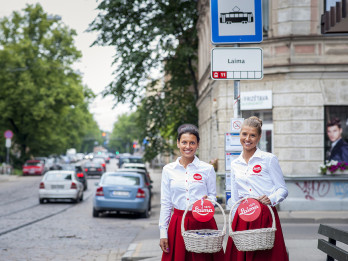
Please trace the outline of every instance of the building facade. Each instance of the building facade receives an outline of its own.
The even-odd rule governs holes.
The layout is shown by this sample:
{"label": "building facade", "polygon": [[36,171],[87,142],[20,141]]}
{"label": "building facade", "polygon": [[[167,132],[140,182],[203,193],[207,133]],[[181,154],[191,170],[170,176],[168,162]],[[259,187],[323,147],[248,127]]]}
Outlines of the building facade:
{"label": "building facade", "polygon": [[[343,138],[348,139],[348,28],[347,33],[337,32],[329,34],[321,34],[322,16],[326,10],[330,10],[330,3],[323,0],[263,0],[262,4],[263,10],[263,28],[264,34],[263,41],[259,44],[241,44],[241,47],[259,47],[263,49],[263,55],[264,75],[262,80],[240,80],[240,93],[265,92],[271,93],[272,103],[271,108],[264,108],[241,110],[243,119],[253,115],[259,116],[264,122],[262,139],[260,147],[277,155],[285,176],[291,177],[306,176],[319,176],[318,170],[320,165],[330,158],[330,142],[326,134],[326,122],[335,117],[340,118],[343,131]],[[210,74],[211,49],[215,46],[211,45],[210,8],[210,0],[198,0],[199,19],[197,25],[199,42],[198,57],[199,98],[197,104],[199,111],[199,125],[201,140],[199,155],[201,159],[208,162],[213,159],[218,159],[218,173],[225,173],[225,133],[230,132],[231,119],[234,114],[233,108],[234,100],[234,81],[212,80]],[[342,2],[347,0],[335,1]]]}

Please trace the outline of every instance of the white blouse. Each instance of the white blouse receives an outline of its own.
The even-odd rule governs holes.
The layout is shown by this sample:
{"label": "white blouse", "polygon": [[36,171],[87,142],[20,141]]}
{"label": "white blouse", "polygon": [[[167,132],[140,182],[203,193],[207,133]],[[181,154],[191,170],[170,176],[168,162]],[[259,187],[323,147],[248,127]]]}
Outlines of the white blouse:
{"label": "white blouse", "polygon": [[276,156],[270,153],[257,149],[254,154],[250,159],[248,165],[241,155],[236,159],[232,161],[231,166],[231,206],[238,200],[247,196],[253,196],[257,197],[265,195],[270,199],[272,207],[283,201],[287,197],[288,191],[284,179],[283,174]]}
{"label": "white blouse", "polygon": [[160,238],[167,238],[167,231],[172,209],[175,208],[181,210],[185,210],[189,204],[193,203],[206,195],[212,200],[216,201],[216,175],[213,166],[200,160],[195,156],[194,161],[188,165],[186,169],[179,163],[180,156],[175,162],[165,165],[162,172],[161,191],[161,206],[159,223],[160,233]]}

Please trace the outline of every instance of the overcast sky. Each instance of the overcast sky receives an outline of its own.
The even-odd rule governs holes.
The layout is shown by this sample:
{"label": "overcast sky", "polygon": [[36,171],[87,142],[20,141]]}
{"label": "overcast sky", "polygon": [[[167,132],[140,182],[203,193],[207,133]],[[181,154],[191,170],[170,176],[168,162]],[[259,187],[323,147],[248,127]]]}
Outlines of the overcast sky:
{"label": "overcast sky", "polygon": [[[76,47],[81,51],[83,56],[80,63],[76,64],[76,68],[83,73],[83,83],[93,90],[98,95],[112,79],[112,70],[111,65],[114,52],[111,47],[89,47],[96,38],[97,34],[85,32],[89,24],[97,16],[98,12],[96,8],[98,4],[96,0],[19,0],[0,0],[0,17],[9,16],[14,11],[19,11],[25,8],[26,4],[31,4],[40,3],[46,13],[54,15],[59,15],[64,23],[72,29],[75,29],[77,33],[75,40]],[[129,111],[129,105],[119,105],[114,109],[112,109],[113,104],[112,97],[103,98],[99,95],[90,107],[90,110],[101,129],[105,131],[111,131],[118,115]]]}

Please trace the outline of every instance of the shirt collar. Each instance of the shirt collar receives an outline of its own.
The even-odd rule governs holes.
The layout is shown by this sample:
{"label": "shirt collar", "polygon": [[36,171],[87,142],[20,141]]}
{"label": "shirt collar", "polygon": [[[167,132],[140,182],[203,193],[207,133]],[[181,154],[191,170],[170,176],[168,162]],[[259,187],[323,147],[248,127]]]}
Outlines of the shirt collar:
{"label": "shirt collar", "polygon": [[333,148],[341,139],[341,138],[335,141],[331,144],[331,148]]}
{"label": "shirt collar", "polygon": [[[262,158],[262,152],[257,146],[257,148],[253,155],[249,160],[249,162],[254,158]],[[239,155],[238,160],[240,162],[246,163],[243,157],[243,152]]]}
{"label": "shirt collar", "polygon": [[[196,167],[198,168],[199,166],[200,159],[199,161],[199,159],[195,154],[193,162],[189,164],[192,164]],[[182,166],[183,165],[179,162],[181,158],[182,157],[178,157],[176,161],[175,160],[175,165],[174,167]]]}

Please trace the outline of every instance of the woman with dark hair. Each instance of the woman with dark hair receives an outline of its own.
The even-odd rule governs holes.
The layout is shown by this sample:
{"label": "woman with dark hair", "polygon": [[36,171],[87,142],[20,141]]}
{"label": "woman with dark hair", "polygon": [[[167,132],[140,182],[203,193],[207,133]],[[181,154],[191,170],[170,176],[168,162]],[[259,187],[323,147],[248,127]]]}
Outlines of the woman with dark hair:
{"label": "woman with dark hair", "polygon": [[270,153],[262,151],[256,147],[261,139],[262,127],[262,120],[254,116],[243,121],[240,133],[240,140],[243,150],[240,156],[231,162],[231,201],[235,203],[239,200],[246,197],[255,197],[260,202],[261,212],[259,216],[253,221],[249,222],[243,220],[239,215],[236,209],[232,224],[233,231],[239,231],[256,229],[271,227],[273,220],[269,209],[267,205],[271,206],[274,213],[276,226],[275,239],[273,248],[268,250],[248,251],[238,251],[231,237],[228,238],[228,242],[226,247],[225,260],[242,261],[288,261],[288,257],[283,236],[279,217],[275,206],[286,198],[288,194],[283,175],[276,156]]}
{"label": "woman with dark hair", "polygon": [[[181,156],[176,161],[164,166],[162,173],[161,190],[161,207],[159,224],[160,232],[160,246],[163,252],[162,260],[171,261],[177,261],[192,260],[196,261],[223,260],[223,250],[215,254],[195,253],[186,251],[183,238],[181,234],[181,223],[183,214],[188,205],[203,198],[208,198],[216,201],[216,175],[213,166],[204,162],[199,160],[195,155],[198,148],[200,139],[197,127],[191,124],[184,124],[178,128],[177,146],[180,151]],[[199,222],[193,218],[192,211],[188,211],[185,217],[185,230],[208,229],[217,229],[216,221],[212,218],[209,222]]]}
{"label": "woman with dark hair", "polygon": [[326,126],[327,128],[327,135],[331,142],[331,146],[329,160],[335,160],[339,162],[347,162],[348,164],[348,145],[342,138],[342,133],[343,131],[341,126],[340,119],[336,118],[334,118],[334,119],[328,122]]}

